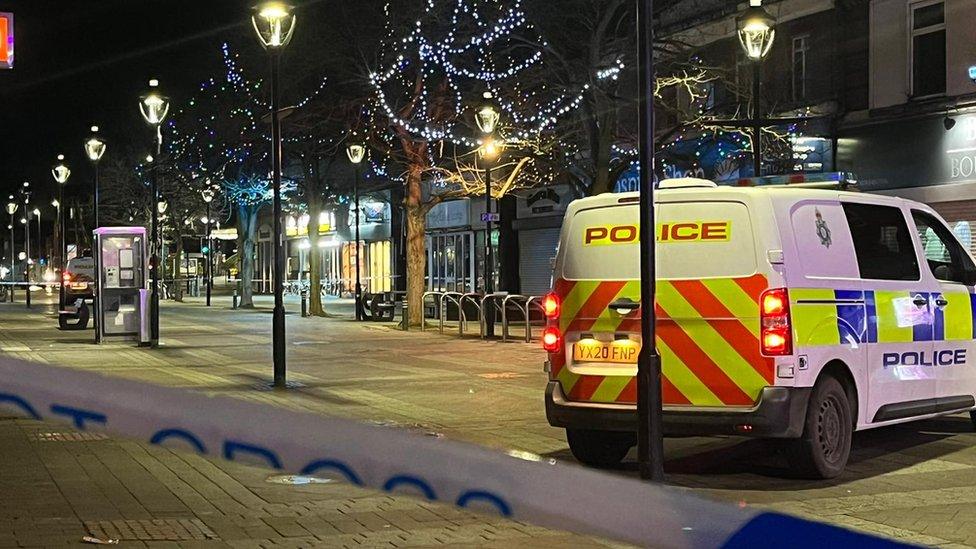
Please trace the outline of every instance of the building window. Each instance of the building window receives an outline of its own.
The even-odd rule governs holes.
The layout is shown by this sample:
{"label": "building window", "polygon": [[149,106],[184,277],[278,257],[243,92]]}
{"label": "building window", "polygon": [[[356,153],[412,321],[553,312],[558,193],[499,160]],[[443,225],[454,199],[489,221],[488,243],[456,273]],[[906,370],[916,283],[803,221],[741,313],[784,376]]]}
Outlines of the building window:
{"label": "building window", "polygon": [[792,98],[794,102],[805,100],[807,92],[806,86],[807,72],[807,56],[809,41],[809,35],[798,36],[793,38],[792,71]]}
{"label": "building window", "polygon": [[946,93],[946,42],[945,3],[941,1],[919,3],[911,5],[911,67],[912,93],[913,97],[924,97]]}

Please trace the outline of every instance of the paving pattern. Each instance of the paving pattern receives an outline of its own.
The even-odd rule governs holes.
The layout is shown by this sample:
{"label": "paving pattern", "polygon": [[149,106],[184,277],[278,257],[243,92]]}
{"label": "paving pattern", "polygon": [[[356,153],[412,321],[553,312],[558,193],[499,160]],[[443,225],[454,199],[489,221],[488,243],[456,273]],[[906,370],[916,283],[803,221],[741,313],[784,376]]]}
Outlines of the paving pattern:
{"label": "paving pattern", "polygon": [[[260,300],[255,311],[234,311],[222,296],[209,311],[198,301],[165,305],[162,321],[164,347],[154,351],[119,342],[95,347],[90,332],[59,332],[50,306],[37,305],[29,311],[21,304],[0,304],[0,352],[21,358],[193,390],[426,432],[502,449],[516,449],[572,462],[561,431],[550,428],[544,418],[542,354],[535,345],[481,341],[351,322],[347,303],[330,303],[335,319],[288,317],[289,378],[298,386],[285,392],[270,391],[270,305]],[[612,543],[481,516],[406,498],[395,498],[337,483],[292,485],[270,484],[268,471],[100,436],[33,421],[0,419],[0,518],[0,547],[32,544],[38,546],[80,542],[82,536],[118,539],[131,546],[431,546],[447,544],[493,546],[608,546]],[[668,483],[708,497],[791,513],[922,544],[976,547],[976,434],[968,417],[952,417],[856,434],[853,460],[843,477],[826,483],[792,479],[778,443],[729,437],[669,439],[666,443]],[[636,477],[636,467],[629,462],[614,473]]]}

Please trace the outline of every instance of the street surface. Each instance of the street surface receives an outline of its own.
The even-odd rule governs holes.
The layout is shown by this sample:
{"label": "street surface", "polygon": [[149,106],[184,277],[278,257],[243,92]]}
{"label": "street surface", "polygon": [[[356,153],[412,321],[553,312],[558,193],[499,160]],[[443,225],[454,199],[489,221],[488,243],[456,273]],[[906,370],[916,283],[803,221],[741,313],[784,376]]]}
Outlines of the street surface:
{"label": "street surface", "polygon": [[[349,302],[327,302],[334,319],[288,317],[289,380],[298,386],[285,392],[271,391],[270,299],[257,298],[258,310],[231,310],[229,296],[216,297],[210,310],[197,297],[182,304],[164,302],[160,350],[141,349],[127,343],[91,344],[92,332],[59,331],[50,301],[36,298],[33,309],[25,309],[21,293],[16,304],[0,303],[0,352],[24,359],[335,416],[347,417],[499,448],[520,450],[572,462],[562,431],[548,427],[543,410],[544,356],[537,344],[490,342],[420,331],[402,332],[390,325],[352,322]],[[78,543],[83,535],[122,539],[125,544],[159,546],[385,546],[480,545],[494,547],[607,546],[611,543],[579,537],[335,483],[297,486],[270,483],[271,472],[74,430],[64,427],[0,415],[0,547]],[[952,417],[858,434],[851,462],[842,478],[827,482],[792,479],[776,443],[726,437],[667,439],[667,482],[707,497],[782,511],[921,544],[976,547],[976,435],[967,416]],[[614,473],[636,477],[633,461]],[[300,310],[295,301],[288,303],[289,312]]]}

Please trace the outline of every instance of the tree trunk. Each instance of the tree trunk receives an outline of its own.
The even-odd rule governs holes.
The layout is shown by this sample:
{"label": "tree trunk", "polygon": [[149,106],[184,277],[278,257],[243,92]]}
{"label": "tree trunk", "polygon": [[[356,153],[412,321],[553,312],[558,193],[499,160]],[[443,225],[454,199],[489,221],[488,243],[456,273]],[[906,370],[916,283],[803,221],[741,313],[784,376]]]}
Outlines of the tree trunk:
{"label": "tree trunk", "polygon": [[177,231],[175,237],[175,249],[172,274],[173,272],[174,284],[172,285],[173,293],[173,299],[178,302],[182,302],[184,295],[184,288],[185,280],[181,280],[187,275],[183,267],[181,259],[183,255],[183,236],[182,231]]}
{"label": "tree trunk", "polygon": [[321,288],[321,259],[322,251],[318,244],[320,239],[319,228],[319,220],[322,209],[319,182],[319,169],[318,158],[316,158],[309,177],[304,184],[309,216],[308,236],[310,246],[308,255],[309,259],[310,315],[322,317],[327,316],[323,303]]}
{"label": "tree trunk", "polygon": [[406,246],[407,264],[407,302],[409,306],[409,322],[411,326],[420,326],[424,323],[423,304],[423,295],[425,291],[425,279],[427,259],[425,235],[426,231],[426,218],[429,208],[423,204],[422,195],[422,180],[423,166],[415,164],[410,166],[407,177],[405,203],[407,230],[407,242]]}
{"label": "tree trunk", "polygon": [[243,205],[238,207],[238,257],[239,271],[241,283],[239,308],[253,308],[253,284],[254,272],[255,240],[257,231],[258,207]]}

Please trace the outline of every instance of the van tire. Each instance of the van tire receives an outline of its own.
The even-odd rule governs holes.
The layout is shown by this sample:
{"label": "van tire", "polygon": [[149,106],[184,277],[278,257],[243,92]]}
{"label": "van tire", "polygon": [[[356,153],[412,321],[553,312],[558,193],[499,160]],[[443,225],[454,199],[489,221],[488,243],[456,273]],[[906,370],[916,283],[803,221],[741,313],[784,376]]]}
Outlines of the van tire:
{"label": "van tire", "polygon": [[840,381],[830,375],[819,380],[813,389],[807,409],[802,436],[789,446],[789,460],[793,471],[802,478],[819,479],[835,478],[843,472],[850,454],[854,424],[848,394]]}
{"label": "van tire", "polygon": [[[82,305],[78,307],[76,315],[66,314],[59,314],[59,328],[66,331],[85,330],[88,326],[90,318],[90,312],[87,306],[83,302]],[[71,322],[73,320],[76,322]]]}
{"label": "van tire", "polygon": [[636,443],[634,434],[626,432],[600,431],[594,430],[566,429],[567,439],[573,456],[580,462],[585,465],[597,467],[606,467],[619,465]]}

